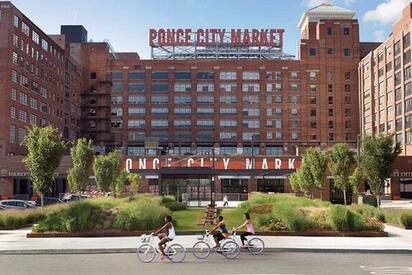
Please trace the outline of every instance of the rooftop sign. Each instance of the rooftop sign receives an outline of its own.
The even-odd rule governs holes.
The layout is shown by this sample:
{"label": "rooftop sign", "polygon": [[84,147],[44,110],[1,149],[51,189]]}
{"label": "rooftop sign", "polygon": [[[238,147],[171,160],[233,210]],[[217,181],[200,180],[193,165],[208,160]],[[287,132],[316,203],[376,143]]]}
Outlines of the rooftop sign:
{"label": "rooftop sign", "polygon": [[225,46],[236,47],[274,47],[281,48],[283,43],[283,37],[284,29],[213,29],[199,29],[195,30],[178,28],[180,29],[150,29],[149,34],[149,42],[151,47],[180,46],[184,46],[188,47],[192,46],[207,47]]}

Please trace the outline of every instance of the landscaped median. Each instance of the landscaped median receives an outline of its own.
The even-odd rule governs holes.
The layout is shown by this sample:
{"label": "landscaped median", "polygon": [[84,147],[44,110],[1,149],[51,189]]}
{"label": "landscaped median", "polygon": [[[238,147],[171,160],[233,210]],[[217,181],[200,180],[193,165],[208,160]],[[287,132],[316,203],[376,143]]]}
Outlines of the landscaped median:
{"label": "landscaped median", "polygon": [[[170,197],[159,197],[147,195],[139,195],[134,197],[122,198],[106,198],[90,199],[45,208],[42,214],[41,209],[18,211],[4,211],[0,213],[0,229],[11,229],[34,223],[33,232],[27,237],[94,237],[117,236],[134,236],[144,233],[152,232],[163,225],[165,215],[171,214],[178,234],[195,234],[211,228],[200,224],[205,210],[201,208],[188,208]],[[218,213],[224,216],[226,224],[229,229],[240,225],[243,221],[245,212],[251,213],[256,231],[260,234],[275,236],[387,236],[383,230],[385,222],[408,228],[412,223],[412,211],[379,210],[374,207],[366,205],[354,205],[350,206],[334,205],[327,202],[282,194],[275,195],[258,195],[243,203],[237,208],[225,208]]]}

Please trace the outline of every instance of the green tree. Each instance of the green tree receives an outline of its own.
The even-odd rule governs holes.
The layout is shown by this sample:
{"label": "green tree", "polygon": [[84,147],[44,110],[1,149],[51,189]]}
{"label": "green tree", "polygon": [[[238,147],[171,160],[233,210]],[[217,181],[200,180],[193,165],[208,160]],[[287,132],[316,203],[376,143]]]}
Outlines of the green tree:
{"label": "green tree", "polygon": [[130,188],[132,195],[134,195],[138,193],[139,189],[140,179],[140,175],[131,173],[128,175],[128,179],[130,183]]}
{"label": "green tree", "polygon": [[355,152],[350,149],[347,144],[341,143],[334,145],[332,151],[329,155],[329,160],[328,164],[330,171],[334,178],[334,186],[341,190],[344,195],[344,204],[347,205],[347,191],[351,189],[351,185],[349,179],[356,163]]}
{"label": "green tree", "polygon": [[327,165],[327,157],[326,153],[318,149],[312,148],[308,148],[310,149],[307,149],[303,157],[303,161],[308,167],[310,173],[311,173],[313,181],[313,187],[319,189],[321,198],[322,200],[322,193],[326,171]]}
{"label": "green tree", "polygon": [[351,176],[349,178],[350,185],[354,193],[359,193],[360,188],[363,181],[363,176],[359,167],[356,167],[353,172]]}
{"label": "green tree", "polygon": [[116,150],[117,151],[110,152],[109,154],[96,157],[92,167],[94,171],[97,184],[103,192],[115,191],[115,182],[121,170],[120,167],[120,152]]}
{"label": "green tree", "polygon": [[43,204],[44,196],[49,190],[50,192],[54,181],[54,173],[59,165],[65,150],[66,144],[63,140],[61,133],[56,129],[50,126],[44,127],[40,127],[34,126],[28,133],[25,139],[25,144],[28,150],[28,154],[23,161],[30,173],[30,178],[33,184],[33,187],[37,194],[39,194],[41,199],[41,206],[43,211]]}
{"label": "green tree", "polygon": [[114,191],[115,196],[119,197],[122,196],[123,192],[124,192],[124,188],[128,179],[128,173],[124,170],[120,170],[119,174],[115,182],[115,186]]}
{"label": "green tree", "polygon": [[82,138],[77,140],[75,146],[70,149],[70,152],[73,164],[71,169],[68,172],[68,179],[69,187],[72,192],[83,192],[87,186],[89,182],[89,178],[92,173],[93,163],[95,153],[92,146],[92,141]]}
{"label": "green tree", "polygon": [[376,196],[379,208],[380,206],[380,201],[381,197],[384,193],[385,182],[391,175],[393,171],[393,164],[398,156],[401,152],[401,148],[399,143],[394,143],[394,139],[393,135],[380,135],[375,137],[369,136],[365,137],[362,142],[360,163],[361,167],[361,171],[367,181],[372,193]]}
{"label": "green tree", "polygon": [[296,170],[296,171],[289,176],[289,181],[291,185],[292,190],[296,192],[301,192],[302,190],[300,188],[300,183],[301,179],[300,178],[301,174],[299,169]]}

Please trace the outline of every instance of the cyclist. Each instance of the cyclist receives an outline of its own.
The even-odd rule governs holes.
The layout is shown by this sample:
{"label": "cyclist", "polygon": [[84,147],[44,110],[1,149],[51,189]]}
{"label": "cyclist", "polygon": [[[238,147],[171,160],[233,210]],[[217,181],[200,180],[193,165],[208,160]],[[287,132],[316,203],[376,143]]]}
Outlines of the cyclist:
{"label": "cyclist", "polygon": [[246,232],[242,233],[240,236],[242,244],[242,247],[245,247],[245,241],[247,241],[246,236],[252,235],[256,234],[255,233],[252,221],[251,220],[249,212],[244,214],[245,219],[244,223],[237,227],[236,230],[240,230],[241,228],[246,227]]}
{"label": "cyclist", "polygon": [[224,222],[224,220],[223,216],[219,216],[218,218],[218,222],[216,226],[210,230],[211,233],[219,229],[220,232],[213,234],[213,237],[216,244],[216,247],[214,248],[219,248],[220,246],[220,241],[228,237],[229,235],[228,231]]}
{"label": "cyclist", "polygon": [[158,236],[160,241],[159,240],[158,247],[161,253],[161,255],[160,259],[163,260],[165,256],[165,254],[164,250],[167,242],[171,242],[175,237],[176,236],[174,227],[172,222],[172,218],[169,214],[165,218],[165,224],[160,229],[153,233],[151,234]]}

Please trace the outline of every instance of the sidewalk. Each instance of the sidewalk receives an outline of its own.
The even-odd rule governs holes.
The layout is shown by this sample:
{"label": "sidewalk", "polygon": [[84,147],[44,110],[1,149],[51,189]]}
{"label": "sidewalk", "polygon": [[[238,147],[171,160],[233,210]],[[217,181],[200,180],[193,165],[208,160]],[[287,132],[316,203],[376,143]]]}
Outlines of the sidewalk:
{"label": "sidewalk", "polygon": [[[0,231],[0,254],[79,254],[84,253],[88,254],[105,253],[133,253],[138,243],[138,237],[94,238],[26,238],[26,234],[32,230],[30,228],[20,229],[21,230]],[[268,251],[313,251],[348,252],[375,252],[412,253],[412,230],[406,230],[391,226],[386,226],[385,229],[390,235],[389,237],[371,237],[367,238],[363,237],[276,237],[262,236]],[[182,244],[189,250],[196,240],[195,236],[177,236],[176,241]]]}
{"label": "sidewalk", "polygon": [[410,200],[382,200],[381,204],[381,208],[391,208],[408,209],[412,209],[412,199],[408,199]]}

